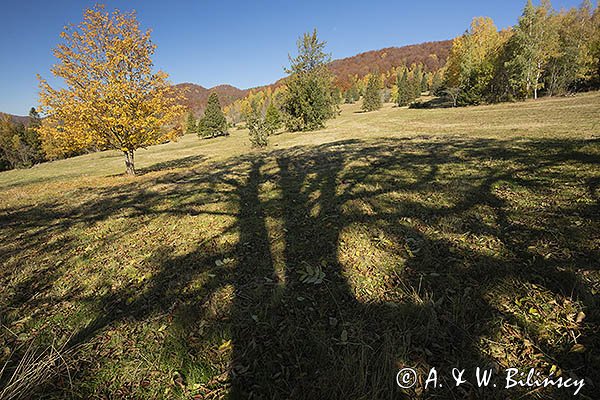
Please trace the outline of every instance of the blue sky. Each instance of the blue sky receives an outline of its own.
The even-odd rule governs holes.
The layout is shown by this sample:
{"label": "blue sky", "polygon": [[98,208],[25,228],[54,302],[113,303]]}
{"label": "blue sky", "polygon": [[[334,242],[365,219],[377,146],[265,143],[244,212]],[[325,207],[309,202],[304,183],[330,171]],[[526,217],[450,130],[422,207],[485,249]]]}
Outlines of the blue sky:
{"label": "blue sky", "polygon": [[[136,10],[142,26],[153,30],[152,39],[158,46],[154,59],[156,66],[170,74],[173,83],[192,82],[208,87],[227,82],[242,89],[270,83],[284,76],[283,68],[287,65],[289,53],[294,51],[297,37],[304,32],[317,28],[321,39],[326,40],[333,58],[343,58],[368,50],[453,38],[464,31],[474,16],[490,16],[500,28],[514,25],[526,0],[480,1],[455,0],[367,1],[312,1],[269,1],[153,0],[119,1],[106,0],[107,9]],[[52,50],[59,42],[59,34],[65,24],[80,22],[84,8],[94,6],[95,1],[41,0],[3,0],[2,5],[2,20],[0,31],[0,112],[25,115],[31,106],[37,106],[37,72],[46,78],[51,78],[49,70],[54,61]],[[556,9],[578,6],[581,0],[554,0],[553,4]]]}

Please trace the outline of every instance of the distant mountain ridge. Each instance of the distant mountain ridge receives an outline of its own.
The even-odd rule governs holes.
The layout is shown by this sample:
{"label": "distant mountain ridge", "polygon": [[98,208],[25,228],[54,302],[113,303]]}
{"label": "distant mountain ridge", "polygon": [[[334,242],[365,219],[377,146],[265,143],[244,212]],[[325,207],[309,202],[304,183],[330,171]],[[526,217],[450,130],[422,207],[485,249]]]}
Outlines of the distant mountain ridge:
{"label": "distant mountain ridge", "polygon": [[203,111],[207,103],[209,95],[215,91],[218,95],[222,106],[226,106],[241,98],[245,97],[249,91],[237,88],[231,85],[225,84],[219,85],[208,89],[200,85],[192,83],[182,83],[174,85],[175,89],[181,93],[185,98],[183,104],[196,115],[200,115]]}
{"label": "distant mountain ridge", "polygon": [[[426,70],[434,71],[444,66],[452,45],[452,39],[443,41],[437,41],[399,47],[392,47],[360,53],[354,56],[332,61],[328,66],[336,78],[336,84],[343,89],[347,89],[350,85],[349,76],[357,76],[361,78],[371,72],[377,71],[384,72],[401,65],[423,64]],[[283,84],[284,78],[271,84],[248,89],[240,89],[230,85],[220,85],[208,89],[193,83],[182,83],[174,85],[185,97],[183,104],[197,116],[203,112],[210,94],[215,91],[218,95],[222,106],[226,106],[244,97],[252,91],[257,91],[270,87],[274,88]]]}
{"label": "distant mountain ridge", "polygon": [[29,116],[20,116],[6,113],[0,112],[0,117],[3,115],[8,115],[13,123],[16,124],[23,123],[21,124],[27,125],[29,122]]}

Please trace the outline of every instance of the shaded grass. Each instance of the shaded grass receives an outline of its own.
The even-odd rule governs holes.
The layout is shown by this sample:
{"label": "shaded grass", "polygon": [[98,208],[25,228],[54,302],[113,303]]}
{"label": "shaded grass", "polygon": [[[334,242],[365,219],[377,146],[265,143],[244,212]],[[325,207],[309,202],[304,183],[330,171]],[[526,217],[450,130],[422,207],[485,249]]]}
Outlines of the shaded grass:
{"label": "shaded grass", "polygon": [[[68,340],[69,346],[84,345],[72,362],[70,383],[58,378],[35,396],[61,399],[67,392],[77,398],[337,398],[365,399],[398,397],[415,398],[572,398],[572,391],[550,388],[538,391],[481,389],[468,385],[422,391],[422,386],[403,392],[395,385],[395,373],[404,366],[417,367],[422,374],[434,366],[448,377],[452,367],[471,368],[479,366],[556,369],[564,375],[587,379],[584,392],[592,398],[600,383],[598,350],[600,229],[598,194],[600,146],[596,134],[599,95],[595,93],[568,99],[455,110],[412,110],[388,108],[376,113],[354,114],[351,106],[325,130],[310,134],[276,135],[271,151],[247,153],[242,131],[208,144],[190,136],[177,143],[147,150],[158,158],[138,158],[145,175],[135,178],[114,176],[122,167],[98,162],[103,153],[0,175],[0,186],[5,188],[0,205],[0,324],[4,358],[23,343]],[[321,285],[301,282],[302,272],[318,267],[326,274]],[[101,167],[85,178],[72,171]]]}

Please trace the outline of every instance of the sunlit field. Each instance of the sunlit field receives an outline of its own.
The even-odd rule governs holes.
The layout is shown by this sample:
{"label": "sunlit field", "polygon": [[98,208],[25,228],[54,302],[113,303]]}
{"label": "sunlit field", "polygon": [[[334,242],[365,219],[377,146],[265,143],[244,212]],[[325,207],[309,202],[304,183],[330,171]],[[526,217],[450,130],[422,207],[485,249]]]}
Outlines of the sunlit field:
{"label": "sunlit field", "polygon": [[600,387],[600,188],[600,92],[574,96],[479,107],[421,110],[386,106],[378,112],[362,113],[358,104],[341,106],[341,114],[322,130],[308,133],[280,133],[271,137],[267,150],[251,150],[246,129],[231,128],[229,136],[206,140],[189,134],[176,141],[136,152],[137,178],[124,175],[123,155],[116,152],[102,152],[0,173],[0,363],[13,369],[25,353],[55,347],[61,356],[56,375],[31,398],[332,399],[450,398],[573,398],[573,388],[516,388],[506,391],[442,381],[443,387],[423,391],[423,384],[402,391],[395,382],[397,371],[411,366],[425,376],[432,366],[448,376],[451,368],[532,368],[584,380],[583,398],[597,398]]}

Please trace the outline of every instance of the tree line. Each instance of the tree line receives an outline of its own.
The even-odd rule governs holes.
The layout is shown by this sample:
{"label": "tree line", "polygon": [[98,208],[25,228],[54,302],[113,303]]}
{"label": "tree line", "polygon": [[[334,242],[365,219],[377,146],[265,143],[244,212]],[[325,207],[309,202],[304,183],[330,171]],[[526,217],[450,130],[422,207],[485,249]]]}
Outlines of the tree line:
{"label": "tree line", "polygon": [[468,31],[454,40],[445,69],[443,86],[446,93],[453,97],[455,105],[465,105],[520,100],[530,98],[536,99],[540,96],[552,96],[598,88],[600,71],[600,13],[598,7],[594,10],[590,1],[585,0],[580,7],[558,12],[554,10],[549,0],[543,0],[538,7],[528,0],[516,26],[499,31],[490,18],[480,17],[473,20]]}
{"label": "tree line", "polygon": [[600,12],[598,8],[594,10],[589,0],[584,1],[580,7],[556,12],[548,0],[543,0],[538,7],[528,0],[516,26],[499,31],[491,18],[485,17],[474,18],[469,29],[462,35],[454,39],[446,65],[436,70],[428,69],[423,64],[401,65],[382,73],[373,72],[360,79],[356,76],[347,77],[349,88],[342,94],[346,103],[353,103],[363,98],[363,110],[371,111],[379,107],[379,102],[375,100],[375,81],[379,80],[382,101],[389,101],[399,106],[421,107],[423,103],[416,101],[424,92],[447,99],[452,106],[469,105],[521,100],[543,96],[554,96],[600,88]]}
{"label": "tree line", "polygon": [[41,124],[41,119],[35,108],[31,108],[27,125],[21,122],[14,122],[10,116],[6,114],[0,114],[0,170],[29,167],[45,160],[45,155],[42,149],[42,143],[39,137],[37,129]]}

